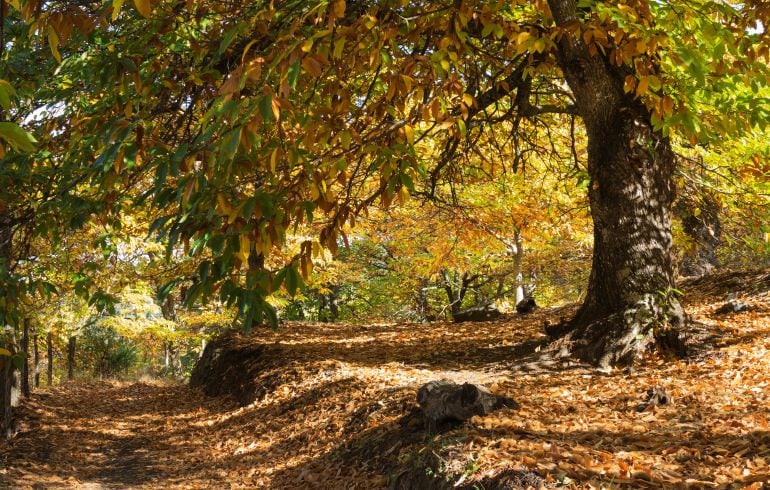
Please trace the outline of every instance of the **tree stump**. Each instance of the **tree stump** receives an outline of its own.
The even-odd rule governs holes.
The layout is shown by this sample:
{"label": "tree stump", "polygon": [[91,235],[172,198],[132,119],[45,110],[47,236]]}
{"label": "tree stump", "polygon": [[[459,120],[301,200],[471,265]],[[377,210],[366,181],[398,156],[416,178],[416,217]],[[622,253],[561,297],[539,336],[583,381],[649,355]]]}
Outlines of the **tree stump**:
{"label": "tree stump", "polygon": [[417,402],[425,418],[429,429],[434,430],[440,427],[453,426],[465,421],[476,415],[483,416],[504,407],[518,409],[520,405],[511,398],[493,394],[484,387],[468,383],[460,385],[444,380],[435,380],[424,385],[417,391]]}

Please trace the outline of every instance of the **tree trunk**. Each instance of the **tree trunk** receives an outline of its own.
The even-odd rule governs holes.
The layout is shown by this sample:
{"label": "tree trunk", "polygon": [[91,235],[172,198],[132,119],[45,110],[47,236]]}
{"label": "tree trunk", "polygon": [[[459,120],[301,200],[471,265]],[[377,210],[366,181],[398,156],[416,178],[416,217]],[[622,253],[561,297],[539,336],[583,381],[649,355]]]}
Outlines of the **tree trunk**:
{"label": "tree trunk", "polygon": [[[0,358],[0,427],[5,438],[9,439],[13,434],[13,407],[18,404],[18,400],[19,378],[15,374],[14,366],[11,357]],[[9,342],[4,347],[14,356],[17,352],[16,340],[12,330],[9,337]]]}
{"label": "tree trunk", "polygon": [[524,252],[523,247],[523,242],[520,231],[517,228],[514,233],[515,247],[514,264],[514,268],[513,272],[516,280],[516,304],[518,305],[525,297],[522,265]]}
{"label": "tree trunk", "polygon": [[34,388],[39,388],[40,384],[40,362],[39,349],[37,328],[36,326],[35,331],[33,336],[33,340],[34,370]]}
{"label": "tree trunk", "polygon": [[11,397],[12,399],[13,367],[10,359],[6,359],[0,362],[0,408],[2,412],[0,419],[0,428],[2,428],[3,436],[8,440],[13,434],[12,409]]}
{"label": "tree trunk", "polygon": [[[656,345],[682,350],[676,328],[684,322],[685,315],[673,292],[674,274],[672,259],[671,206],[674,196],[673,174],[675,161],[668,139],[652,129],[649,112],[640,100],[624,91],[624,77],[631,73],[627,68],[616,66],[602,54],[591,55],[581,38],[565,33],[558,45],[557,60],[575,97],[577,109],[585,124],[588,140],[589,199],[594,226],[594,247],[591,272],[586,299],[574,318],[556,333],[565,335],[562,344],[578,357],[601,366],[632,364],[647,348]],[[578,20],[575,0],[548,0],[557,25],[566,25]]]}
{"label": "tree trunk", "polygon": [[47,334],[47,378],[48,386],[52,386],[53,382],[53,344],[52,333],[50,330]]}
{"label": "tree trunk", "polygon": [[328,294],[327,303],[329,310],[329,321],[333,323],[338,321],[339,317],[339,294],[342,288],[338,285],[329,285],[330,292]]}
{"label": "tree trunk", "polygon": [[419,318],[424,319],[428,316],[428,300],[426,291],[429,284],[427,279],[421,278],[418,281],[418,285],[415,294],[415,300],[416,312]]}
{"label": "tree trunk", "polygon": [[681,219],[683,232],[689,238],[690,244],[685,251],[679,264],[679,274],[683,276],[701,276],[719,267],[719,261],[716,254],[717,250],[721,243],[721,224],[720,215],[721,207],[717,199],[705,193],[694,198],[680,199],[675,208],[675,213]]}
{"label": "tree trunk", "polygon": [[30,395],[30,384],[29,361],[29,320],[24,318],[21,343],[21,347],[25,356],[21,376],[21,387],[23,395],[28,398]]}
{"label": "tree trunk", "polygon": [[68,373],[68,380],[73,380],[74,378],[75,359],[76,347],[76,336],[70,336],[68,344],[67,369]]}

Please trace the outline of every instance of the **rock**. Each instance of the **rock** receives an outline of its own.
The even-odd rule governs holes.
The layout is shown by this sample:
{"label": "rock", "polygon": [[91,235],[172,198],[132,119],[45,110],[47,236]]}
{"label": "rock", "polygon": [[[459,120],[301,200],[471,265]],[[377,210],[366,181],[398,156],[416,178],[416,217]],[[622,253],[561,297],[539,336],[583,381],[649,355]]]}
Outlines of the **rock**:
{"label": "rock", "polygon": [[745,303],[739,301],[731,297],[728,302],[724,304],[715,311],[715,314],[721,314],[736,313],[748,310],[749,306]]}
{"label": "rock", "polygon": [[520,405],[511,398],[493,394],[484,387],[468,383],[460,385],[444,380],[435,380],[424,385],[417,391],[417,401],[427,422],[428,427],[434,430],[442,426],[460,423],[476,415],[482,416],[504,407],[518,409]]}
{"label": "rock", "polygon": [[533,297],[529,296],[521,300],[516,306],[516,311],[520,314],[526,314],[532,311],[538,307]]}
{"label": "rock", "polygon": [[484,305],[481,306],[469,308],[453,315],[453,321],[457,323],[472,321],[477,321],[477,322],[493,320],[499,318],[502,314],[497,308],[492,305]]}
{"label": "rock", "polygon": [[245,406],[254,401],[261,390],[266,389],[257,382],[260,373],[264,368],[264,364],[260,362],[267,349],[265,345],[249,342],[247,336],[235,331],[228,331],[210,341],[205,348],[201,357],[196,364],[191,374],[189,384],[192,388],[200,388],[206,395],[211,396],[231,395],[237,399],[240,405]]}
{"label": "rock", "polygon": [[643,412],[657,406],[668,405],[673,404],[673,399],[664,388],[657,387],[647,390],[647,400],[636,407],[636,412]]}

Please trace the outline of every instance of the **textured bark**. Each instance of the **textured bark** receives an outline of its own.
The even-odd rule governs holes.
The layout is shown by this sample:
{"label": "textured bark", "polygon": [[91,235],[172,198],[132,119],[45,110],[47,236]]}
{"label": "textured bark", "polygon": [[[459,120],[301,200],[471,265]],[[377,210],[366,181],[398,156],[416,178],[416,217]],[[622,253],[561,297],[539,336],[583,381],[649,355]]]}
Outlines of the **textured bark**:
{"label": "textured bark", "polygon": [[[0,360],[0,428],[6,438],[10,438],[13,434],[14,430],[13,417],[13,408],[19,404],[21,378],[10,359],[6,357]],[[4,347],[10,351],[13,356],[17,353],[17,348],[15,336],[12,330],[9,336],[9,341]]]}
{"label": "textured bark", "polygon": [[39,347],[38,340],[37,327],[33,336],[33,350],[34,364],[33,362],[34,370],[34,388],[39,388],[40,384],[40,364]]}
{"label": "textured bark", "polygon": [[53,344],[52,333],[50,330],[47,334],[47,380],[48,386],[52,386],[53,382]]}
{"label": "textured bark", "polygon": [[[681,347],[675,329],[684,319],[684,312],[672,292],[674,285],[674,271],[672,259],[671,207],[675,194],[673,182],[675,159],[668,139],[653,130],[647,108],[623,89],[627,69],[613,65],[601,54],[591,55],[581,39],[565,34],[558,43],[557,60],[575,97],[577,109],[584,122],[588,138],[588,169],[591,179],[589,197],[594,229],[594,248],[587,297],[575,317],[558,333],[567,335],[563,345],[580,358],[602,366],[633,363],[652,344]],[[576,3],[572,0],[549,0],[557,25],[565,25],[577,20]]]}
{"label": "textured bark", "polygon": [[8,439],[13,435],[13,413],[11,400],[12,396],[13,368],[10,360],[0,361],[0,412],[0,428],[3,432],[3,436]]}
{"label": "textured bark", "polygon": [[73,381],[74,377],[75,362],[76,344],[76,336],[70,336],[68,344],[67,369],[68,373],[68,379]]}
{"label": "textured bark", "polygon": [[21,375],[21,384],[22,394],[26,397],[30,397],[30,384],[29,361],[29,320],[24,318],[22,335],[21,348],[25,355],[25,357]]}

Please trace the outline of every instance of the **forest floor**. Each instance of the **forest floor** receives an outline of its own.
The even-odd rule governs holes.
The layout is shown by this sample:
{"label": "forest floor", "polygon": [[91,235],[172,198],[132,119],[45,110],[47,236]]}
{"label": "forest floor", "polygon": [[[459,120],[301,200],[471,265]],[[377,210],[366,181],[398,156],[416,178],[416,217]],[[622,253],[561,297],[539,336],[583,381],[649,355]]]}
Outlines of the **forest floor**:
{"label": "forest floor", "polygon": [[[570,309],[541,309],[528,316],[483,323],[370,325],[290,324],[277,331],[237,337],[240,347],[258,347],[244,368],[254,382],[218,386],[239,396],[208,397],[186,386],[157,383],[75,382],[39,391],[19,409],[20,433],[0,450],[0,488],[318,488],[472,488],[518,488],[528,482],[540,482],[549,487],[594,488],[767,488],[770,480],[770,292],[770,274],[765,273],[723,273],[683,284],[688,310],[696,321],[695,343],[711,342],[686,360],[672,360],[651,356],[635,369],[604,372],[569,362],[549,362],[525,352],[542,339],[543,322],[570,314]],[[496,393],[514,398],[522,406],[475,418],[456,429],[442,434],[430,434],[408,423],[417,388],[426,381],[440,379],[483,384]],[[673,398],[672,404],[636,411],[648,388],[663,387]],[[751,307],[742,313],[716,314],[730,291]]]}

